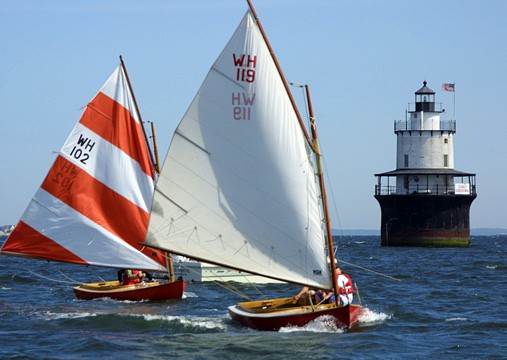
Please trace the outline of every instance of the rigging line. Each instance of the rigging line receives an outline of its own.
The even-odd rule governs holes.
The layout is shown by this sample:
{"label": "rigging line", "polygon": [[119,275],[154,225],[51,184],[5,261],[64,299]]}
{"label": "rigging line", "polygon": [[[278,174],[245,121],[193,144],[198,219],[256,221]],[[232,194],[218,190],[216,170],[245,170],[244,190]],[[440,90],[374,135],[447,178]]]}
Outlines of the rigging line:
{"label": "rigging line", "polygon": [[340,232],[343,237],[343,229],[342,227],[340,218],[334,194],[333,187],[331,184],[331,180],[329,176],[329,172],[327,167],[326,158],[322,156],[324,164],[325,172],[326,172],[327,184],[329,184],[328,188],[330,189],[332,202],[333,202],[333,206],[336,216]]}
{"label": "rigging line", "polygon": [[358,265],[353,264],[343,260],[337,258],[336,260],[340,262],[342,262],[353,267],[361,269],[387,278],[398,281],[401,281],[401,279],[398,279],[389,275],[388,275],[378,272],[372,270]]}
{"label": "rigging line", "polygon": [[104,282],[106,282],[106,280],[101,277],[101,276],[96,273],[95,273],[95,269],[93,268],[91,268],[93,274],[94,272],[95,274],[100,280]]}
{"label": "rigging line", "polygon": [[73,282],[61,280],[54,279],[47,277],[41,275],[31,271],[28,271],[28,272],[41,278],[50,281],[57,282],[71,284],[83,284],[80,282]]}
{"label": "rigging line", "polygon": [[71,281],[73,283],[77,283],[77,284],[81,283],[77,281],[64,274],[61,270],[57,271],[64,277]]}

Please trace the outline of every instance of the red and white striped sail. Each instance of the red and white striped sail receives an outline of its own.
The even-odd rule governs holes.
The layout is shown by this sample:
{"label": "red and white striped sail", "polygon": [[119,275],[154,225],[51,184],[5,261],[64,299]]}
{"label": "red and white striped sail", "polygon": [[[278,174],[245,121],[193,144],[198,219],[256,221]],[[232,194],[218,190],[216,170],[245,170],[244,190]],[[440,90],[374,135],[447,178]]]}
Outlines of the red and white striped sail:
{"label": "red and white striped sail", "polygon": [[73,263],[121,268],[135,268],[149,270],[165,270],[165,259],[161,254],[149,249],[144,249],[138,244],[145,239],[154,187],[155,172],[140,119],[137,113],[124,70],[121,64],[89,104],[65,143],[41,186],[32,199],[16,227],[0,251],[6,255],[25,256]]}

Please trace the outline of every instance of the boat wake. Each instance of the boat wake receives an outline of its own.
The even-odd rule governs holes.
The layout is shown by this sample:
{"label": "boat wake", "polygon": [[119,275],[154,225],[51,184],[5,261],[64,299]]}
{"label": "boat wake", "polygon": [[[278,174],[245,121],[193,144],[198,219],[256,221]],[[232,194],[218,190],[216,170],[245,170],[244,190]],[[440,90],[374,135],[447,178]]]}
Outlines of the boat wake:
{"label": "boat wake", "polygon": [[344,328],[338,326],[334,321],[334,317],[326,315],[327,316],[322,316],[310,322],[304,326],[300,327],[296,326],[289,326],[281,328],[279,332],[287,333],[296,332],[304,332],[327,333],[342,333],[346,331]]}
{"label": "boat wake", "polygon": [[386,314],[381,312],[380,313],[364,307],[359,316],[358,319],[359,326],[366,325],[366,326],[371,325],[379,324],[384,322],[386,320],[391,318],[391,315]]}
{"label": "boat wake", "polygon": [[94,318],[100,321],[115,316],[121,317],[125,323],[131,322],[134,323],[141,321],[147,325],[152,326],[157,323],[165,323],[174,328],[179,328],[187,332],[201,332],[205,331],[222,332],[227,330],[226,317],[219,319],[215,316],[181,316],[158,314],[135,314],[122,312],[110,311],[84,312],[56,312],[48,311],[43,313],[39,313],[39,317],[43,318],[44,320],[51,321],[69,320],[90,319]]}

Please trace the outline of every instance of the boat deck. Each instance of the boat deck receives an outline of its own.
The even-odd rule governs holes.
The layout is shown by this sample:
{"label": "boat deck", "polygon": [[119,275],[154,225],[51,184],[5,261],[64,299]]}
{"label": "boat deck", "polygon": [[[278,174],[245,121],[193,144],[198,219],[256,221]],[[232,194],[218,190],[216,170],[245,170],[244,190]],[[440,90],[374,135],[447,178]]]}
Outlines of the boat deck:
{"label": "boat deck", "polygon": [[140,283],[132,285],[122,285],[117,281],[106,281],[104,282],[87,283],[79,285],[79,288],[88,290],[97,291],[106,291],[110,290],[112,291],[121,289],[124,290],[130,288],[134,289],[139,288],[145,288],[149,287],[158,286],[160,282],[148,282]]}
{"label": "boat deck", "polygon": [[244,302],[238,303],[238,307],[239,307],[244,311],[252,313],[264,313],[285,311],[292,311],[296,309],[300,310],[321,309],[329,309],[337,306],[334,304],[323,304],[313,305],[308,302],[303,298],[296,300],[292,298],[277,298],[279,299],[259,300],[260,301]]}

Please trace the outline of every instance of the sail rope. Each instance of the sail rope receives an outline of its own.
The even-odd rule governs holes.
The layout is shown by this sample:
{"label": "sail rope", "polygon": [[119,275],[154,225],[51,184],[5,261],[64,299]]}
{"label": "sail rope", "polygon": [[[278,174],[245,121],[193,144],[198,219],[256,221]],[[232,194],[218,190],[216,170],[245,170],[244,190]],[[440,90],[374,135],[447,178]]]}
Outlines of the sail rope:
{"label": "sail rope", "polygon": [[[330,191],[334,210],[339,227],[340,232],[343,237],[343,231],[334,193],[327,166],[326,158],[321,153],[321,158],[323,159],[325,174],[327,181],[328,187]],[[371,270],[358,265],[353,264],[340,259],[336,258],[336,252],[337,248],[335,248],[335,259],[349,265],[387,278],[398,281],[402,281],[389,275],[388,275]],[[304,98],[305,92],[305,86],[294,82],[290,82],[289,84],[295,87],[301,88],[302,93]],[[305,107],[306,117],[308,120],[307,126],[310,126],[310,116],[307,102],[303,101]]]}
{"label": "sail rope", "polygon": [[353,264],[349,262],[336,258],[337,261],[341,262],[353,267],[361,269],[365,271],[373,273],[377,275],[381,276],[397,281],[401,281],[401,279],[396,278],[392,276],[375,271],[358,265]]}
{"label": "sail rope", "polygon": [[321,158],[323,159],[324,167],[326,175],[328,185],[328,189],[330,190],[333,207],[339,227],[340,232],[343,237],[343,229],[342,227],[340,218],[334,194],[333,187],[330,180],[329,176],[329,172],[328,170],[325,156],[322,155]]}
{"label": "sail rope", "polygon": [[[325,156],[323,154],[319,154],[323,160],[324,166],[325,171],[324,171],[327,181],[327,187],[329,188],[333,205],[334,212],[335,212],[340,232],[342,232],[341,222],[333,190],[330,179]],[[307,120],[307,124],[306,122],[307,128],[311,126],[310,120],[310,116],[307,101],[302,100],[305,110],[305,117]],[[289,82],[290,85],[301,89],[303,100],[305,97],[305,86],[294,82]],[[322,138],[318,141],[322,144]]]}
{"label": "sail rope", "polygon": [[69,278],[69,279],[73,281],[69,281],[54,279],[44,276],[41,275],[31,271],[28,271],[28,272],[45,280],[55,282],[70,284],[82,284],[82,282],[80,282],[73,280]]}

